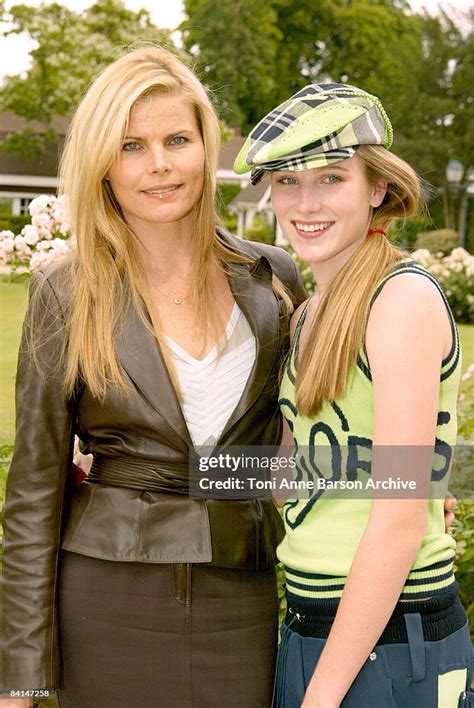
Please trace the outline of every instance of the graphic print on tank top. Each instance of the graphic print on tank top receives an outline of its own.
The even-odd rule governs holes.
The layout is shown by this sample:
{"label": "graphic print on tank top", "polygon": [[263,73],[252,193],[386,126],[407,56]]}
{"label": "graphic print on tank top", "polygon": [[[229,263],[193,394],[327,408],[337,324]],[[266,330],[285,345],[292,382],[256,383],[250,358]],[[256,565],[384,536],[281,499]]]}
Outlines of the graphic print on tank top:
{"label": "graphic print on tank top", "polygon": [[[302,482],[307,487],[309,481],[315,485],[308,499],[290,499],[284,506],[285,523],[293,530],[300,525],[320,499],[328,495],[325,489],[317,489],[318,477],[333,482],[360,480],[364,487],[371,474],[371,460],[373,425],[374,420],[372,378],[365,342],[361,346],[357,361],[351,369],[345,394],[331,403],[325,402],[321,410],[314,419],[298,415],[296,407],[295,380],[298,358],[300,333],[307,315],[307,303],[296,326],[281,385],[279,405],[295,438],[295,448],[293,453],[297,460],[294,476],[295,482]],[[436,482],[446,481],[451,466],[456,436],[456,396],[460,367],[460,349],[458,336],[453,317],[444,293],[431,273],[412,260],[402,262],[381,281],[374,294],[371,306],[389,279],[407,273],[416,273],[428,278],[438,290],[446,306],[451,326],[452,338],[451,350],[443,361],[440,374],[440,407],[437,420],[435,455],[431,481]]]}

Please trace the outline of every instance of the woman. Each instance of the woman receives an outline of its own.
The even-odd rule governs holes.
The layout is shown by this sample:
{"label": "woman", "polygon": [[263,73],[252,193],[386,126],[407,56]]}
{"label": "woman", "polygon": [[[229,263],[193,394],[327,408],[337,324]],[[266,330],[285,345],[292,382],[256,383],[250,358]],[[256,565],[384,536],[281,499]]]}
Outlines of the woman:
{"label": "woman", "polygon": [[[453,572],[455,542],[444,530],[441,486],[446,486],[456,434],[456,400],[461,367],[458,334],[447,302],[435,278],[387,241],[386,232],[395,219],[416,213],[420,197],[420,181],[409,165],[388,151],[392,140],[392,126],[378,99],[350,85],[310,85],[271,112],[254,128],[236,162],[236,172],[251,169],[254,183],[269,171],[273,206],[281,227],[299,257],[309,263],[318,289],[292,317],[293,339],[281,386],[280,405],[287,424],[284,441],[296,443],[297,479],[316,491],[286,502],[284,514],[286,534],[277,554],[285,566],[288,612],[284,622],[277,669],[275,705],[281,708],[420,706],[451,708],[468,705],[471,661],[469,633]],[[403,484],[415,483],[416,491],[402,495]],[[357,484],[365,491],[358,494],[341,491]],[[379,491],[392,485],[398,492]]]}
{"label": "woman", "polygon": [[[68,262],[34,279],[19,361],[17,385],[17,442],[8,482],[4,524],[4,646],[2,687],[23,706],[31,705],[26,689],[57,689],[62,708],[229,706],[254,708],[270,704],[276,643],[275,545],[281,538],[280,518],[270,501],[190,499],[188,480],[189,449],[202,445],[277,444],[280,436],[277,382],[280,358],[288,343],[288,314],[305,296],[294,261],[283,250],[236,240],[219,227],[214,205],[219,125],[205,91],[193,73],[169,51],[149,46],[128,52],[104,70],[90,88],[73,119],[61,165],[61,189],[67,195],[71,229],[77,238],[78,250]],[[75,487],[70,473],[74,434],[80,437],[83,452],[95,455],[89,479]],[[6,698],[0,705],[13,706],[16,701]]]}

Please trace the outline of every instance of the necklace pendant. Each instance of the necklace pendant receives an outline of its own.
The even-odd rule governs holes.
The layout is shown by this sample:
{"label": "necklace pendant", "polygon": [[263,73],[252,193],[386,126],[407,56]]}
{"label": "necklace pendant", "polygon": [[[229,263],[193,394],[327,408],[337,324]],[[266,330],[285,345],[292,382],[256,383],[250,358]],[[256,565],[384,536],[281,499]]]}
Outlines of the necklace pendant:
{"label": "necklace pendant", "polygon": [[176,305],[180,305],[182,301],[180,298],[176,297],[174,298],[174,302]]}

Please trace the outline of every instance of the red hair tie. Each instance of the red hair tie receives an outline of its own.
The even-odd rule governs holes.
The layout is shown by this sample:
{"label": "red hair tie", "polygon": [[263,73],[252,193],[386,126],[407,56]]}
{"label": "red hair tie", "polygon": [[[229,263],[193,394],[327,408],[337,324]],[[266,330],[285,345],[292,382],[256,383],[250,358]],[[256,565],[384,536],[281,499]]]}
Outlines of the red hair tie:
{"label": "red hair tie", "polygon": [[380,233],[387,237],[387,234],[385,230],[383,229],[369,229],[367,235],[369,236],[376,233]]}

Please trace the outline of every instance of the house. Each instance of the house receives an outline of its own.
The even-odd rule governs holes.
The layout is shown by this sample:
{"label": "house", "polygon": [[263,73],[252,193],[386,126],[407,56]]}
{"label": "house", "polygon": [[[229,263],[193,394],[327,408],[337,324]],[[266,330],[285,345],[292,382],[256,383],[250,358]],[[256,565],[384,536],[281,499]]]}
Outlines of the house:
{"label": "house", "polygon": [[241,190],[228,205],[228,210],[237,215],[237,235],[242,239],[245,232],[252,224],[257,215],[265,217],[270,224],[276,227],[276,244],[281,246],[287,243],[279,226],[276,222],[270,203],[270,187],[265,179],[255,186],[250,183],[250,173],[238,176],[233,170],[233,164],[236,156],[245,142],[245,137],[235,133],[230,140],[225,143],[221,150],[217,175],[218,181],[229,183],[240,184]]}
{"label": "house", "polygon": [[249,174],[239,175],[233,171],[233,164],[236,156],[245,142],[245,138],[238,133],[234,133],[222,146],[220,152],[218,162],[217,178],[219,182],[231,184],[238,184],[243,189],[250,183]]}
{"label": "house", "polygon": [[237,195],[228,205],[228,210],[237,215],[237,235],[242,239],[246,230],[252,225],[254,220],[257,215],[262,216],[276,229],[275,244],[279,246],[287,245],[287,241],[284,236],[279,225],[276,221],[271,205],[270,194],[270,186],[267,179],[264,179],[256,185],[249,184],[243,189]]}
{"label": "house", "polygon": [[[0,151],[0,201],[7,200],[11,202],[11,212],[14,216],[28,213],[28,207],[31,200],[41,194],[55,194],[58,182],[57,176],[59,157],[59,145],[46,140],[44,152],[37,158],[30,160],[23,159],[11,153]],[[0,116],[0,143],[2,143],[8,135],[22,130],[28,127],[35,133],[44,136],[46,127],[36,122],[29,122],[10,112],[2,112]],[[64,138],[69,120],[58,116],[54,121],[54,127],[60,138]]]}

